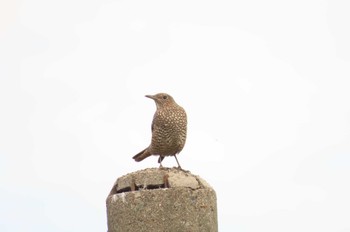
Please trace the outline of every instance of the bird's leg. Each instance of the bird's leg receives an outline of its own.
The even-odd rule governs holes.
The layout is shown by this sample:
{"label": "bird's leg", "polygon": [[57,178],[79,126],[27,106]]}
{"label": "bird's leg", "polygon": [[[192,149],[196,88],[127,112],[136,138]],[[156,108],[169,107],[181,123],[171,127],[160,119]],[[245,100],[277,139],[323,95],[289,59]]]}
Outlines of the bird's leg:
{"label": "bird's leg", "polygon": [[180,165],[176,156],[175,154],[174,156],[178,165],[178,168],[181,169],[182,169]]}
{"label": "bird's leg", "polygon": [[161,165],[159,167],[160,169],[163,168],[162,163],[161,163],[164,158],[165,157],[159,156],[158,163]]}

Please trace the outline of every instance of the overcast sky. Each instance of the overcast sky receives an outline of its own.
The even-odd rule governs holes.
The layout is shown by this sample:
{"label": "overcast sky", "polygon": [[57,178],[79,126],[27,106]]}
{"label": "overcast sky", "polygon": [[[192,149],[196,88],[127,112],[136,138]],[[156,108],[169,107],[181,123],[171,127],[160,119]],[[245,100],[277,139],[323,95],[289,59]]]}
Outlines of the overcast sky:
{"label": "overcast sky", "polygon": [[[347,0],[339,1],[300,0],[294,1],[253,0],[241,1],[169,1],[65,0],[57,1],[35,0],[1,0],[0,6],[0,232],[48,232],[107,231],[105,200],[116,178],[133,171],[150,167],[158,167],[157,157],[151,157],[137,164],[131,157],[150,144],[151,126],[155,103],[143,95],[167,91],[188,112],[188,139],[185,147],[178,157],[182,167],[206,179],[217,192],[219,230],[225,232],[254,232],[258,231],[283,232],[341,232],[350,231],[350,90],[350,4]],[[166,158],[162,164],[169,167],[176,166],[175,158]]]}

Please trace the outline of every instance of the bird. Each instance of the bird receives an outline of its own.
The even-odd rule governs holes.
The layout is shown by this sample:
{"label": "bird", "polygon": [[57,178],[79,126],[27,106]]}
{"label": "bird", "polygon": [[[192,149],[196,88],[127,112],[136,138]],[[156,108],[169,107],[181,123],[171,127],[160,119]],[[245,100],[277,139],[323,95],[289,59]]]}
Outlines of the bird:
{"label": "bird", "polygon": [[177,159],[176,155],[180,153],[184,147],[186,141],[187,131],[187,116],[185,110],[180,106],[176,103],[172,96],[166,93],[159,93],[154,95],[146,95],[147,98],[153,99],[156,105],[156,111],[154,115],[151,128],[152,134],[151,144],[146,148],[134,156],[133,155],[133,159],[137,162],[141,161],[146,158],[152,155],[159,155],[158,162],[161,165],[158,167],[162,168],[162,160],[167,156],[174,156],[178,165],[178,168],[182,169]]}

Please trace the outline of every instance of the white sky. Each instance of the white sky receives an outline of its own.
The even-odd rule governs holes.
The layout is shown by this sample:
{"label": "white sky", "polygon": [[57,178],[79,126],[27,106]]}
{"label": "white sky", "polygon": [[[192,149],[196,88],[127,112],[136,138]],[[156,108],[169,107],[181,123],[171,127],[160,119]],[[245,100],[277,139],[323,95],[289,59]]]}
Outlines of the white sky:
{"label": "white sky", "polygon": [[[1,0],[0,5],[0,232],[44,231],[48,232],[107,231],[105,200],[116,178],[130,172],[150,167],[158,167],[156,156],[138,163],[131,158],[150,143],[150,125],[156,105],[145,94],[168,92],[186,109],[189,118],[188,139],[183,152],[178,156],[182,167],[206,179],[216,189],[218,200],[219,230],[224,232],[289,231],[350,232],[350,90],[350,3],[346,1],[272,1],[165,1],[65,0],[57,1],[35,0]],[[164,165],[169,167],[176,166],[175,158],[165,158]]]}

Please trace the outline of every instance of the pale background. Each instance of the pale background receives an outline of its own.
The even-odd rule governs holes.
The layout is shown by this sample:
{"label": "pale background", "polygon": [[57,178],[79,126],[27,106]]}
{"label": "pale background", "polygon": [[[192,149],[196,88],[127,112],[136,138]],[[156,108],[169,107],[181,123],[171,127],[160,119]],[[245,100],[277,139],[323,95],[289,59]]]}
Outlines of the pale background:
{"label": "pale background", "polygon": [[[1,0],[0,7],[0,232],[52,232],[107,231],[105,200],[116,178],[127,173],[149,167],[158,167],[155,156],[137,164],[130,158],[150,144],[150,125],[156,105],[145,94],[168,92],[187,110],[189,119],[188,140],[183,152],[178,156],[182,166],[207,180],[217,190],[219,230],[225,232],[290,232],[343,232],[350,231],[350,37],[350,5],[349,1],[271,1],[166,1],[64,0],[58,1],[36,0]],[[164,165],[169,167],[176,166],[175,158],[165,158]]]}

